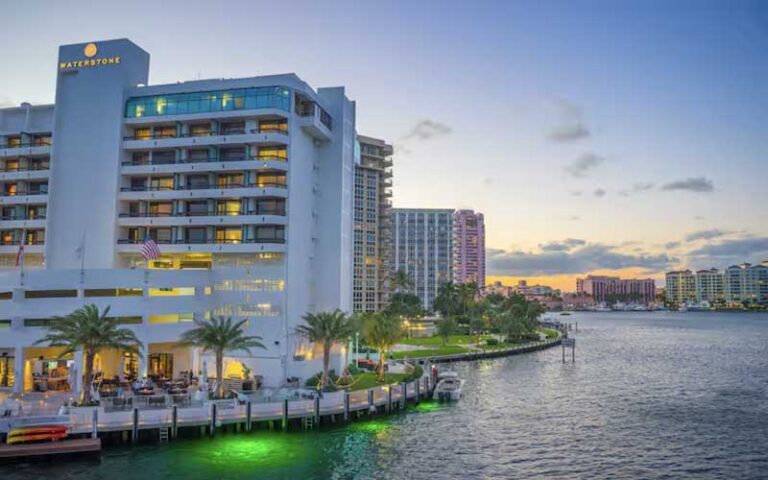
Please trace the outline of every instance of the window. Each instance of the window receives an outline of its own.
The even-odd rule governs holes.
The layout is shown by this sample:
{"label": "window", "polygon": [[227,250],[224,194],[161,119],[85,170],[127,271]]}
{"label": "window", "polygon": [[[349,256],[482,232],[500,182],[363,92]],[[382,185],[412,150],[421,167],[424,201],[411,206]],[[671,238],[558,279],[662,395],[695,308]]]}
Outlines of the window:
{"label": "window", "polygon": [[7,172],[14,172],[19,170],[19,161],[17,160],[7,160],[5,163],[5,167],[4,171]]}
{"label": "window", "polygon": [[187,152],[187,158],[189,162],[203,162],[209,160],[209,153],[207,149],[192,149]]}
{"label": "window", "polygon": [[150,216],[155,217],[164,217],[171,216],[172,212],[172,203],[168,202],[158,203],[160,202],[154,203],[154,202],[149,204],[149,210]]}
{"label": "window", "polygon": [[205,136],[210,136],[211,132],[210,124],[197,124],[189,126],[189,130],[190,136],[194,137]]}
{"label": "window", "polygon": [[286,133],[288,130],[288,124],[287,120],[283,119],[277,119],[273,120],[263,120],[259,121],[259,133]]}
{"label": "window", "polygon": [[186,203],[186,214],[189,216],[203,216],[208,215],[208,206],[206,201],[192,201]]}
{"label": "window", "polygon": [[274,108],[290,112],[290,91],[284,87],[274,86],[189,93],[161,95],[129,98],[126,104],[125,117],[130,118],[138,118],[146,116],[158,116],[179,115],[195,113],[252,109]]}
{"label": "window", "polygon": [[8,137],[7,138],[7,147],[12,148],[20,147],[22,143],[21,141],[21,137],[19,136],[10,136]]}
{"label": "window", "polygon": [[186,229],[186,238],[188,243],[193,244],[198,244],[207,243],[206,227],[191,227]]}
{"label": "window", "polygon": [[257,174],[256,185],[258,187],[286,187],[286,178],[285,173],[279,172],[271,172],[261,173],[261,172]]}
{"label": "window", "polygon": [[177,135],[177,130],[175,126],[165,126],[161,127],[155,127],[155,138],[161,138],[159,139],[168,138],[175,138]]}
{"label": "window", "polygon": [[151,128],[148,128],[144,127],[142,128],[135,128],[133,131],[133,138],[136,140],[146,140],[150,139],[152,135],[151,130]]}
{"label": "window", "polygon": [[284,226],[262,226],[255,228],[255,241],[258,243],[283,243],[284,239]]}
{"label": "window", "polygon": [[219,175],[217,179],[217,186],[224,188],[244,187],[244,176],[241,172],[236,174],[231,174]]}
{"label": "window", "polygon": [[209,187],[208,182],[208,175],[187,175],[187,189],[204,189]]}
{"label": "window", "polygon": [[217,204],[217,214],[230,216],[231,215],[239,215],[241,212],[241,202],[238,200],[219,200]]}
{"label": "window", "polygon": [[287,151],[286,147],[276,146],[271,146],[269,147],[263,147],[259,148],[257,158],[261,160],[287,160]]}
{"label": "window", "polygon": [[285,216],[285,200],[276,198],[268,198],[266,199],[258,199],[256,205],[256,214],[263,215],[278,215]]}
{"label": "window", "polygon": [[245,152],[245,148],[241,147],[239,148],[231,148],[221,149],[220,154],[220,161],[237,161],[245,159],[246,155]]}
{"label": "window", "polygon": [[242,242],[242,232],[241,228],[237,227],[238,228],[216,228],[216,243],[238,244]]}
{"label": "window", "polygon": [[220,127],[220,135],[224,135],[245,134],[245,124],[242,120],[237,122],[232,122],[222,123]]}
{"label": "window", "polygon": [[173,177],[155,177],[150,180],[150,190],[156,190],[165,191],[174,189],[174,184]]}

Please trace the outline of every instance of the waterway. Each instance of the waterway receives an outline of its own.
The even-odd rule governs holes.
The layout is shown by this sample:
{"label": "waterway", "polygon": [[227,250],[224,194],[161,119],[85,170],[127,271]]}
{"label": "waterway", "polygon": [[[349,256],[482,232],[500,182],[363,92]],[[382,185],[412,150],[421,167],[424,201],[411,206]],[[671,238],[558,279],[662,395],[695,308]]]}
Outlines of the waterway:
{"label": "waterway", "polygon": [[457,364],[455,368],[467,382],[463,401],[450,405],[423,403],[404,414],[361,421],[346,427],[325,428],[316,432],[228,434],[211,439],[181,440],[165,445],[108,448],[99,458],[21,463],[0,466],[2,480],[42,478],[73,479],[373,479],[644,478],[749,479],[768,478],[768,314],[639,312],[635,313],[579,313],[558,319],[578,324],[576,362],[563,364],[560,348],[506,358]]}

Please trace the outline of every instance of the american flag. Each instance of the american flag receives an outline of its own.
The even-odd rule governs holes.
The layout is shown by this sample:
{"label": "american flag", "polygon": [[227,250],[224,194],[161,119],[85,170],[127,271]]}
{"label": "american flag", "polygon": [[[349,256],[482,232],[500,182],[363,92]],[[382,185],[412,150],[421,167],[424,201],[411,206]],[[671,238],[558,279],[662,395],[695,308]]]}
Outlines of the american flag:
{"label": "american flag", "polygon": [[141,248],[140,252],[145,259],[148,260],[158,259],[161,254],[159,247],[155,241],[148,234],[145,239],[144,243]]}

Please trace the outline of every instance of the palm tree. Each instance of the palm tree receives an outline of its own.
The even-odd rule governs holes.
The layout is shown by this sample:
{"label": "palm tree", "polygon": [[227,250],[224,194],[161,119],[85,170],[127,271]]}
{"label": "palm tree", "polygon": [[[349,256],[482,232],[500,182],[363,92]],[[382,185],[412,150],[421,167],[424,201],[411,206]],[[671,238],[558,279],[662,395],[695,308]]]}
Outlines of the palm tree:
{"label": "palm tree", "polygon": [[102,350],[113,349],[130,353],[141,354],[140,350],[144,347],[133,331],[123,328],[119,328],[118,318],[108,316],[111,307],[107,306],[101,314],[95,304],[88,304],[64,317],[58,317],[47,327],[48,333],[35,344],[47,343],[49,347],[64,347],[63,356],[82,349],[84,356],[84,375],[83,404],[89,404],[92,398],[91,393],[93,377],[93,368],[95,356]]}
{"label": "palm tree", "polygon": [[328,384],[329,379],[330,357],[331,350],[334,344],[346,341],[353,332],[353,325],[348,316],[338,309],[332,312],[307,313],[303,318],[305,324],[296,327],[296,332],[304,337],[311,342],[321,344],[323,349],[323,370],[320,387],[325,388]]}
{"label": "palm tree", "polygon": [[363,333],[366,343],[379,351],[379,364],[377,368],[378,377],[379,381],[383,381],[385,372],[385,361],[388,353],[392,346],[396,344],[402,336],[403,332],[402,322],[398,316],[382,313],[374,313],[367,316],[364,323]]}
{"label": "palm tree", "polygon": [[267,348],[261,343],[262,337],[258,336],[246,336],[243,327],[247,319],[235,322],[231,318],[213,317],[206,321],[194,320],[196,327],[183,333],[180,338],[178,345],[187,347],[191,346],[215,353],[217,389],[216,396],[223,397],[223,359],[225,351],[243,351],[251,355],[250,348]]}
{"label": "palm tree", "polygon": [[390,280],[392,289],[397,293],[409,292],[412,287],[412,282],[409,276],[405,270],[399,268],[392,276]]}
{"label": "palm tree", "polygon": [[444,347],[450,338],[450,336],[454,334],[457,328],[457,323],[455,317],[449,316],[437,320],[435,325],[437,334],[441,337],[443,345]]}

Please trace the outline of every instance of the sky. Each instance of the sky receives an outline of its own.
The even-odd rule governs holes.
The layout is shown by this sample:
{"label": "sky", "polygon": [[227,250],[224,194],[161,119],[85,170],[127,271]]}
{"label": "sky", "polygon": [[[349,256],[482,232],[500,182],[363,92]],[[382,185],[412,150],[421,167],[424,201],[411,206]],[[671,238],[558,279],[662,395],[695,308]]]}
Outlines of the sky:
{"label": "sky", "polygon": [[294,72],[314,87],[343,85],[356,104],[358,132],[395,144],[394,206],[400,207],[472,208],[486,214],[488,279],[510,283],[522,278],[574,291],[576,276],[594,273],[662,279],[665,271],[678,268],[723,268],[735,263],[768,261],[768,2],[658,1],[347,1],[166,1],[96,2],[10,0],[4,3],[0,58],[0,104],[53,102],[58,45],[127,37],[152,54],[150,84]]}

